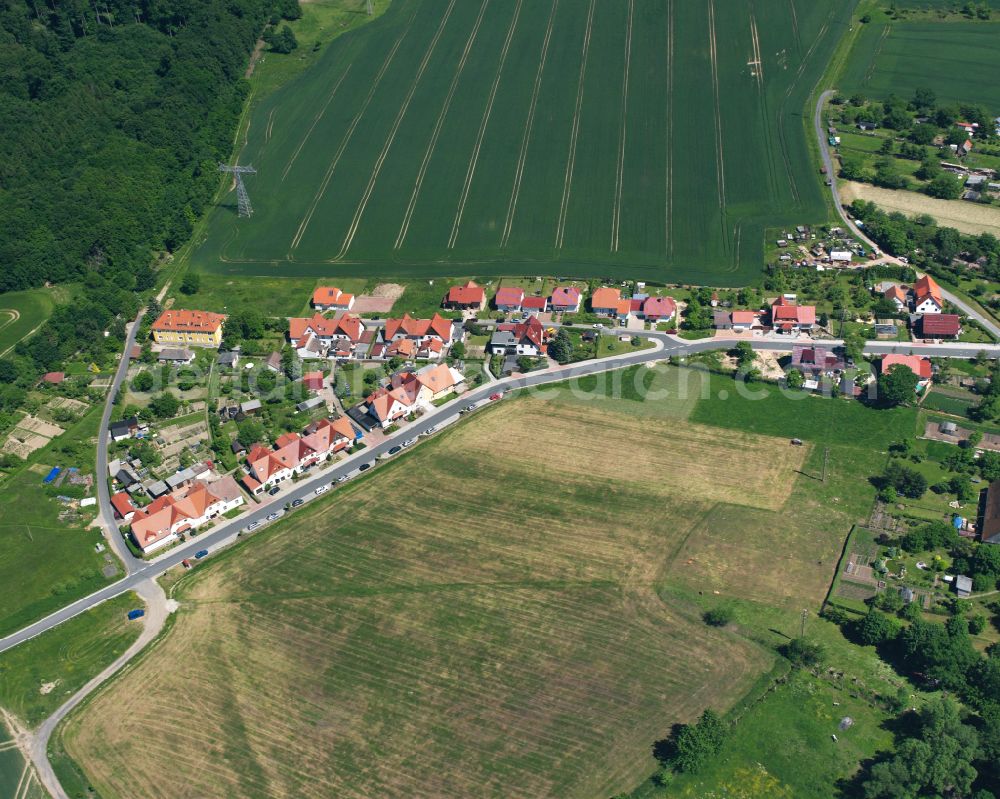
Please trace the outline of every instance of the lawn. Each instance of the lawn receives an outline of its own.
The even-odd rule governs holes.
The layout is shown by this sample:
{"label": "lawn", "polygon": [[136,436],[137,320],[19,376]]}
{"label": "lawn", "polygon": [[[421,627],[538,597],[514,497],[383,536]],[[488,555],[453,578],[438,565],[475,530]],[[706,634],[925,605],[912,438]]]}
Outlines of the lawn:
{"label": "lawn", "polygon": [[[83,474],[93,474],[95,436],[101,410],[96,406],[50,446],[33,454],[28,465],[0,484],[0,583],[5,589],[0,596],[0,636],[9,633],[104,585],[118,576],[118,571],[110,578],[103,577],[102,570],[107,562],[104,555],[95,552],[95,544],[104,541],[99,531],[87,525],[94,515],[91,509],[79,517],[60,519],[61,505],[55,497],[61,490],[44,488],[41,482],[49,466],[78,467]],[[117,560],[111,559],[117,569]]]}
{"label": "lawn", "polygon": [[[163,776],[184,769],[186,783],[196,795],[287,796],[604,796],[640,783],[653,769],[649,746],[670,728],[710,705],[725,711],[772,666],[768,648],[700,623],[697,591],[660,601],[659,586],[698,582],[728,598],[745,593],[747,578],[780,563],[781,580],[765,574],[753,594],[780,607],[819,606],[858,499],[834,457],[828,490],[809,506],[799,493],[817,466],[818,450],[747,432],[684,422],[684,405],[667,400],[663,416],[652,413],[653,400],[599,398],[586,407],[561,387],[547,397],[508,399],[336,492],[334,502],[317,504],[177,584],[178,622],[159,647],[70,721],[63,741],[105,799],[132,795],[167,796]],[[687,553],[693,538],[728,540],[729,531],[705,523],[715,509],[742,509],[740,547],[727,577],[704,555]],[[136,757],[139,729],[165,744]],[[653,383],[672,385],[682,370],[651,370]],[[754,552],[753,540],[779,526],[787,553],[766,537]],[[530,452],[553,452],[541,468]],[[197,707],[174,698],[197,694]],[[648,405],[649,414],[616,411]],[[733,470],[736,457],[754,468]],[[841,536],[826,535],[838,523]]]}
{"label": "lawn", "polygon": [[141,624],[125,620],[128,610],[143,606],[142,600],[130,592],[99,605],[59,626],[0,655],[0,706],[14,714],[29,727],[37,726],[90,679],[122,653],[139,636]]}
{"label": "lawn", "polygon": [[0,294],[0,357],[9,354],[15,345],[48,319],[56,305],[51,291],[44,289],[34,289],[23,291]]}
{"label": "lawn", "polygon": [[968,409],[977,403],[977,398],[972,398],[966,399],[962,397],[949,395],[938,390],[932,390],[923,401],[922,405],[925,409],[938,411],[963,417],[966,417]]}
{"label": "lawn", "polygon": [[[791,15],[786,0],[682,3],[678,0],[530,4],[517,0],[430,3],[426,0],[395,0],[378,19],[332,41],[300,74],[272,92],[265,85],[253,103],[239,160],[259,170],[246,183],[256,210],[251,222],[236,217],[232,192],[211,213],[204,240],[191,256],[194,267],[221,275],[446,277],[462,274],[608,276],[740,285],[759,273],[763,227],[819,219],[825,215],[823,196],[810,157],[801,111],[851,15],[850,0],[797,5]],[[306,41],[316,24],[309,11],[298,24]],[[314,56],[300,48],[286,63],[307,64]],[[267,54],[261,75],[281,57]]]}
{"label": "lawn", "polygon": [[891,93],[909,99],[918,87],[928,87],[936,93],[938,101],[945,104],[974,103],[993,108],[1000,107],[1000,86],[995,78],[1000,66],[1000,50],[995,45],[1000,28],[994,23],[949,21],[943,22],[921,20],[877,23],[866,26],[859,34],[837,86],[846,96],[859,91],[870,97],[883,99]]}
{"label": "lawn", "polygon": [[344,292],[359,294],[365,290],[368,281],[361,279],[339,278],[333,281],[299,277],[256,277],[251,280],[241,280],[209,273],[202,273],[198,292],[190,296],[174,291],[176,307],[225,313],[241,308],[252,307],[265,316],[310,316],[314,313],[310,306],[313,290],[319,285],[334,284]]}

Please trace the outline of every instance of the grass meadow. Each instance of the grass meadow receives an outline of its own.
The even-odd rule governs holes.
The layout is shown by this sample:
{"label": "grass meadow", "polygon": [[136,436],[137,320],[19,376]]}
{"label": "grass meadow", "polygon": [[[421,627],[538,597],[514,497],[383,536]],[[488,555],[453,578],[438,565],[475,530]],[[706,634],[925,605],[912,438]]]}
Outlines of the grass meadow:
{"label": "grass meadow", "polygon": [[996,45],[1000,27],[995,22],[934,21],[920,20],[874,23],[865,27],[858,36],[837,87],[846,94],[860,92],[870,97],[884,98],[891,94],[909,98],[917,88],[928,87],[934,90],[940,103],[972,103],[994,108],[1000,107],[1000,86],[996,79],[1000,64],[1000,49]]}
{"label": "grass meadow", "polygon": [[337,38],[298,76],[254,103],[240,160],[259,169],[248,181],[256,216],[238,220],[232,192],[212,214],[204,241],[191,257],[194,267],[219,274],[283,276],[521,274],[617,275],[736,285],[750,280],[759,270],[763,227],[821,218],[825,207],[808,152],[801,110],[851,14],[848,0],[819,4],[795,0],[739,0],[720,8],[715,1],[631,0],[621,3],[506,0],[395,0],[377,20]]}
{"label": "grass meadow", "polygon": [[55,303],[50,291],[42,289],[33,289],[25,291],[5,293],[0,296],[0,356],[9,354],[17,343],[46,321],[53,311]]}
{"label": "grass meadow", "polygon": [[142,600],[130,592],[103,603],[55,628],[0,655],[0,707],[12,713],[29,727],[37,726],[90,679],[122,653],[139,635],[142,626],[137,622],[127,622],[126,615],[129,610],[143,606]]}
{"label": "grass meadow", "polygon": [[[523,399],[509,398],[420,446],[180,581],[174,591],[181,604],[174,627],[162,643],[70,720],[60,741],[104,799],[138,795],[155,797],[496,796],[606,796],[639,784],[654,770],[650,744],[708,705],[726,711],[774,666],[775,631],[794,627],[802,607],[817,609],[829,585],[847,530],[868,512],[873,492],[866,478],[876,467],[862,445],[882,420],[851,416],[859,442],[832,444],[826,484],[819,481],[824,455],[820,441],[793,448],[784,435],[737,429],[744,412],[737,401],[729,418],[700,389],[719,387],[702,373],[694,397],[680,389],[690,370],[659,367],[598,390],[609,395],[586,401],[565,385]],[[738,625],[721,631],[704,626],[700,612],[717,602],[737,605]],[[791,419],[804,405],[775,396],[765,410]],[[140,731],[164,744],[139,755]],[[637,376],[660,397],[643,400],[634,386]],[[168,775],[184,771],[183,791]],[[842,772],[850,756],[829,766]]]}

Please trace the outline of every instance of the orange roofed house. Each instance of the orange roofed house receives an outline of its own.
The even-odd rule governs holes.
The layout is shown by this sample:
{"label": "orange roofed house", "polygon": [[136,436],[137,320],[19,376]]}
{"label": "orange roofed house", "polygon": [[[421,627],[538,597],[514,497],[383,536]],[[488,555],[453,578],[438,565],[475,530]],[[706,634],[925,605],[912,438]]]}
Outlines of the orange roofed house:
{"label": "orange roofed house", "polygon": [[218,348],[222,340],[222,329],[225,315],[208,312],[173,309],[163,312],[152,326],[152,334],[154,341],[158,344],[173,345],[178,344]]}
{"label": "orange roofed house", "polygon": [[796,335],[800,333],[810,333],[816,325],[816,319],[815,306],[808,306],[798,305],[795,300],[787,296],[777,298],[771,307],[771,323],[773,331],[780,334]]}
{"label": "orange roofed house", "polygon": [[310,425],[303,435],[292,433],[283,434],[272,449],[259,445],[253,447],[247,455],[247,462],[250,475],[242,480],[244,484],[254,495],[261,493],[270,486],[284,481],[318,463],[325,461],[332,455],[350,446],[358,437],[357,431],[345,416],[334,420],[323,419]]}
{"label": "orange roofed house", "polygon": [[442,302],[442,306],[449,309],[462,310],[482,310],[486,304],[486,297],[484,289],[470,279],[465,285],[451,287]]}
{"label": "orange roofed house", "polygon": [[342,292],[339,288],[328,286],[321,286],[316,288],[312,296],[311,305],[318,311],[336,310],[343,311],[349,311],[353,307],[355,299],[354,295]]}
{"label": "orange roofed house", "polygon": [[311,358],[334,357],[340,360],[346,360],[356,357],[359,353],[358,346],[366,329],[360,317],[347,314],[338,319],[327,319],[318,313],[311,318],[289,318],[289,341],[301,358]]}
{"label": "orange roofed house", "polygon": [[179,539],[180,534],[194,530],[209,521],[243,504],[243,495],[233,478],[227,475],[212,482],[196,481],[158,498],[146,507],[135,511],[130,522],[131,535],[137,546],[146,554],[161,548]]}
{"label": "orange roofed house", "polygon": [[883,374],[890,372],[895,366],[904,366],[910,369],[919,379],[918,388],[925,386],[930,382],[932,375],[932,365],[929,359],[915,355],[887,354],[881,360],[880,369]]}
{"label": "orange roofed house", "polygon": [[367,412],[383,428],[415,411],[420,407],[453,393],[464,381],[462,374],[455,369],[445,364],[427,366],[416,372],[404,372],[394,375],[389,384],[376,390],[365,401]]}
{"label": "orange roofed house", "polygon": [[439,359],[452,342],[452,322],[436,313],[429,319],[416,319],[406,314],[400,319],[389,318],[381,332],[382,340],[373,351],[372,356],[390,358],[398,356],[408,359]]}
{"label": "orange roofed house", "polygon": [[940,314],[943,308],[943,299],[940,287],[932,277],[926,275],[916,281],[913,288],[914,300],[914,312],[921,315],[926,314]]}

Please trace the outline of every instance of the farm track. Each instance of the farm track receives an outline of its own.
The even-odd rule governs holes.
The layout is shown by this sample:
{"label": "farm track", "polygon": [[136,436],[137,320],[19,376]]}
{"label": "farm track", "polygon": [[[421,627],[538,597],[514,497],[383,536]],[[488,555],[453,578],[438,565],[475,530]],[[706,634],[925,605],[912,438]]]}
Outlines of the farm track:
{"label": "farm track", "polygon": [[408,34],[417,15],[415,10],[408,23],[383,62],[373,81],[365,99],[344,135],[332,161],[331,161],[322,181],[292,241],[290,249],[295,250],[298,246],[307,228],[318,205],[326,191],[338,164],[353,136],[354,132],[369,106],[385,74],[389,68],[397,52]]}
{"label": "farm track", "polygon": [[711,65],[712,86],[714,107],[714,120],[716,151],[716,168],[718,201],[720,213],[720,221],[724,249],[729,250],[731,244],[726,227],[726,198],[725,183],[724,150],[720,96],[715,19],[715,9],[714,0],[708,0],[707,4],[709,20],[709,50]]}
{"label": "farm track", "polygon": [[563,191],[556,234],[555,249],[562,249],[565,231],[567,214],[575,164],[576,150],[579,133],[581,112],[584,96],[584,88],[589,52],[589,48],[596,0],[590,0],[586,28],[584,36],[575,108],[569,146],[569,154],[565,174]]}
{"label": "farm track", "polygon": [[525,167],[527,152],[531,137],[543,75],[548,56],[559,0],[552,0],[552,2],[538,68],[536,76],[526,124],[515,170],[515,176],[500,244],[501,248],[506,248],[512,228]]}
{"label": "farm track", "polygon": [[454,248],[459,234],[462,218],[474,177],[477,163],[492,111],[504,68],[522,8],[523,0],[518,0],[514,12],[501,53],[496,75],[493,81],[466,174],[447,247],[450,250]]}
{"label": "farm track", "polygon": [[393,249],[398,250],[404,243],[430,161],[433,156],[457,87],[466,65],[470,53],[479,31],[489,0],[483,0],[480,10],[457,66],[441,109],[438,115],[420,167]]}
{"label": "farm track", "polygon": [[413,98],[422,77],[442,35],[454,8],[457,0],[451,0],[442,18],[434,37],[424,55],[415,75],[375,164],[367,185],[349,227],[340,251],[334,260],[340,260],[346,254],[352,243],[365,210],[373,192],[383,165]]}
{"label": "farm track", "polygon": [[281,181],[284,181],[305,145],[311,136],[316,126],[322,118],[338,91],[341,85],[347,77],[351,70],[353,64],[348,64],[347,68],[335,83],[333,88],[320,110],[316,115],[282,172]]}
{"label": "farm track", "polygon": [[622,197],[624,186],[624,176],[628,112],[628,97],[631,55],[634,9],[634,0],[628,0],[628,8],[625,56],[622,84],[622,104],[619,140],[618,162],[616,176],[615,195],[612,224],[611,251],[618,252]]}
{"label": "farm track", "polygon": [[[756,81],[760,103],[761,125],[761,132],[766,142],[770,114],[766,87],[764,83],[763,72],[763,58],[760,45],[753,0],[750,0],[749,13],[753,58],[755,65]],[[767,160],[769,178],[773,195],[777,196],[779,191],[777,173],[773,148],[767,145],[765,149]],[[738,263],[738,256],[735,262]],[[780,120],[777,121],[780,126]]]}

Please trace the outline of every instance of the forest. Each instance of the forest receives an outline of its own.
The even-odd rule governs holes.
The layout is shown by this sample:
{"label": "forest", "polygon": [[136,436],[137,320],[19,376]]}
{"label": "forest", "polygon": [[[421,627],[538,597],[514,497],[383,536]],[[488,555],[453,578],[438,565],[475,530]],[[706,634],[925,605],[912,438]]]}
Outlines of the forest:
{"label": "forest", "polygon": [[250,53],[266,22],[282,15],[280,7],[297,4],[269,0],[4,0],[0,7],[0,141],[5,157],[0,164],[0,292],[78,279],[91,270],[105,273],[127,288],[149,287],[152,252],[173,249],[185,240],[218,183],[217,164],[228,157],[235,125],[248,89],[243,77]]}

